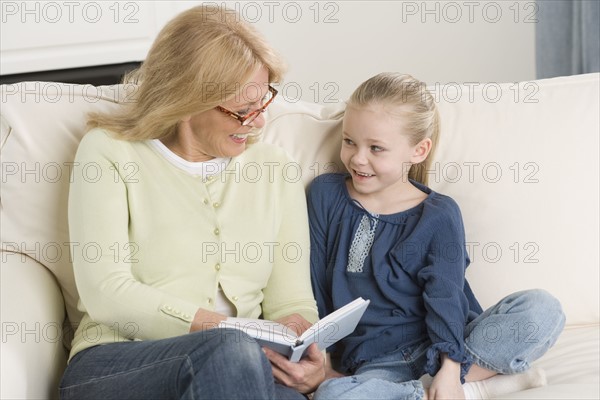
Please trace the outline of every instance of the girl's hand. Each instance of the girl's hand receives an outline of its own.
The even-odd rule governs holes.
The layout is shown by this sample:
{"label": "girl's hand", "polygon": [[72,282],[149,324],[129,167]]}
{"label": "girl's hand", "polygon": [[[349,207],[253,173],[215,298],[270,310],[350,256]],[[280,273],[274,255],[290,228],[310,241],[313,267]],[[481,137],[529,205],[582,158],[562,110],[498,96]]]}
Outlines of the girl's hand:
{"label": "girl's hand", "polygon": [[465,395],[460,382],[454,379],[446,379],[442,374],[438,373],[434,378],[428,392],[428,400],[457,399],[465,399]]}
{"label": "girl's hand", "polygon": [[264,352],[271,363],[273,374],[275,380],[302,393],[312,393],[325,379],[325,359],[322,353],[318,348],[316,344],[312,343],[308,348],[303,358],[297,363],[291,362],[284,356],[268,348],[263,348]]}
{"label": "girl's hand", "polygon": [[464,391],[460,382],[460,363],[454,361],[447,357],[447,354],[442,354],[442,366],[434,378],[428,392],[428,400],[457,399],[465,399]]}

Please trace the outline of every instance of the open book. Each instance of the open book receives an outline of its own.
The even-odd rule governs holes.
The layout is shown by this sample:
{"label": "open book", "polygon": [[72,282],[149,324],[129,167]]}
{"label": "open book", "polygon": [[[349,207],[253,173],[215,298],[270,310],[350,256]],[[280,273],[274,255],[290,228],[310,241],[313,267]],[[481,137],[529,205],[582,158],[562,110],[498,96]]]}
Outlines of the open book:
{"label": "open book", "polygon": [[276,322],[267,320],[229,317],[218,325],[223,328],[232,328],[240,330],[254,338],[263,346],[268,347],[288,357],[290,361],[297,362],[301,359],[308,346],[316,342],[321,351],[353,332],[366,309],[370,300],[365,300],[360,297],[318,321],[314,324],[301,335],[297,336],[293,330]]}

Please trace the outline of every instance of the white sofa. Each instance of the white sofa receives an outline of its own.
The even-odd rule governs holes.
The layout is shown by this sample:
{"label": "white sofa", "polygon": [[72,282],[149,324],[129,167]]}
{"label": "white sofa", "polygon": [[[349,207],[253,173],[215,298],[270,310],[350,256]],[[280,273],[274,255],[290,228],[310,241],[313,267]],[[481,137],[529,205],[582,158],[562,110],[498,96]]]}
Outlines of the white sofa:
{"label": "white sofa", "polygon": [[[546,370],[549,386],[504,396],[513,399],[600,399],[599,315],[599,195],[600,73],[520,83],[431,86],[442,114],[442,135],[429,182],[434,189],[454,197],[462,209],[472,263],[467,276],[483,306],[488,306],[510,292],[527,288],[545,288],[561,300],[568,323],[557,344],[537,364]],[[63,342],[67,343],[79,316],[76,307],[77,295],[68,251],[83,251],[85,244],[69,243],[66,217],[69,173],[82,174],[94,180],[94,166],[72,165],[75,150],[83,132],[86,111],[112,109],[128,97],[122,85],[102,88],[42,82],[1,86],[1,155],[2,159],[1,204],[1,399],[55,399],[57,384],[65,364],[66,354]],[[324,106],[299,102],[291,104],[279,98],[269,110],[264,140],[283,146],[301,167],[293,169],[306,184],[319,173],[341,170],[338,155],[343,102]],[[516,340],[535,339],[532,325],[488,332],[492,341],[499,334],[513,335]],[[62,324],[67,316],[71,323]]]}

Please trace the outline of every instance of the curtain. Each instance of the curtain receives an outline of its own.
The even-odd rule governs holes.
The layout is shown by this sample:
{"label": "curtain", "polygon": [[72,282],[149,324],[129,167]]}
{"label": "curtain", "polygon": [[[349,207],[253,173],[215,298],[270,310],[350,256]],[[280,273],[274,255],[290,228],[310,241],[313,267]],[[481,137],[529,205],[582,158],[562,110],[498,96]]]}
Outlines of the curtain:
{"label": "curtain", "polygon": [[595,72],[600,72],[600,0],[537,0],[536,49],[536,71],[538,79]]}

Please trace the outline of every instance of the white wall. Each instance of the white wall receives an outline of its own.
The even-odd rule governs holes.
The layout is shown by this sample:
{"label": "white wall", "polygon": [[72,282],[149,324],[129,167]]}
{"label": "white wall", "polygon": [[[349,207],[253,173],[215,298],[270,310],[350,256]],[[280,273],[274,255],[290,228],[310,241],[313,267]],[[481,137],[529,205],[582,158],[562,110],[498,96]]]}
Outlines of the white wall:
{"label": "white wall", "polygon": [[[524,12],[523,6],[534,2],[518,3],[511,1],[482,2],[472,1],[362,1],[318,2],[319,22],[315,23],[314,1],[302,3],[303,18],[297,23],[290,23],[278,12],[273,23],[261,20],[257,25],[283,54],[290,64],[289,82],[299,82],[304,98],[323,102],[338,87],[340,92],[332,97],[345,99],[360,82],[381,71],[405,71],[430,84],[453,82],[508,82],[535,79],[534,42],[534,23],[523,23],[524,14],[516,24],[511,6]],[[327,23],[327,14],[336,21]],[[295,15],[292,8],[288,8],[289,15]]]}
{"label": "white wall", "polygon": [[[237,10],[243,18],[254,24],[283,55],[290,67],[281,91],[291,100],[299,98],[309,101],[334,102],[345,99],[361,81],[381,71],[400,71],[410,73],[429,84],[456,82],[511,82],[535,79],[534,49],[536,6],[534,0],[458,1],[267,1],[221,1],[204,3],[223,4]],[[201,3],[197,1],[158,2],[107,1],[35,2],[3,1],[0,40],[0,73],[4,74],[141,60],[161,26],[173,15],[182,10]]]}

